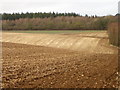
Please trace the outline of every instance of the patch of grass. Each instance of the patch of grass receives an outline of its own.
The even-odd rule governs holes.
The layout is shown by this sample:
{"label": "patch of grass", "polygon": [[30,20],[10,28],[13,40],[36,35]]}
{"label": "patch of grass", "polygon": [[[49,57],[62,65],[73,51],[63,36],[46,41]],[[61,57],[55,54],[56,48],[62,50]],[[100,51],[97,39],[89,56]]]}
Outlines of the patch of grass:
{"label": "patch of grass", "polygon": [[48,34],[65,34],[69,33],[70,34],[74,33],[87,32],[101,32],[106,30],[38,30],[40,31],[36,30],[20,30],[22,31],[13,30],[11,31],[4,31],[7,32],[22,33],[38,33],[43,34],[41,33],[45,34],[43,33]]}

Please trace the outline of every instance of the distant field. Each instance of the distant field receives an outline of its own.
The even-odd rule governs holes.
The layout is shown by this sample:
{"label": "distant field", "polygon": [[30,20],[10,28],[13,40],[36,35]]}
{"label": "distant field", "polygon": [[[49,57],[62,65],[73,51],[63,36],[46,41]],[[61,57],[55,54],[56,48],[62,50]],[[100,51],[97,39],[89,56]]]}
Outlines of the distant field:
{"label": "distant field", "polygon": [[[97,32],[90,31],[88,32],[89,31],[84,32],[80,31],[75,33],[71,31],[71,34],[70,31],[65,31],[67,32],[63,31],[64,32],[57,31],[59,32],[55,31],[53,32],[57,34],[53,34],[52,31],[45,31],[47,32],[43,34],[43,33],[41,34],[39,30],[39,33],[32,33],[36,31],[31,31],[31,33],[26,33],[28,32],[23,33],[19,33],[15,32],[16,33],[10,32],[3,32],[3,42],[5,42],[20,43],[25,44],[36,45],[48,47],[59,48],[74,50],[81,51],[86,51],[87,49],[87,52],[96,50],[96,47],[97,49],[99,44],[100,45],[102,42],[98,42],[102,40],[100,39],[105,39],[106,37],[106,41],[107,39],[108,35],[107,34],[105,31]],[[103,52],[101,48],[100,50],[100,47],[102,46],[99,47],[100,51],[100,52],[102,51],[103,53],[106,51]],[[110,49],[110,52],[107,48],[107,50],[106,54],[109,51],[110,53],[111,51]],[[103,50],[106,50],[105,47]],[[104,44],[108,41],[104,42]],[[97,51],[98,52],[99,50],[97,50]]]}
{"label": "distant field", "polygon": [[24,30],[18,31],[14,30],[12,31],[3,31],[6,32],[13,32],[17,33],[15,32],[20,33],[42,33],[55,34],[62,34],[71,33],[69,34],[74,33],[87,32],[102,32],[106,30],[40,30],[42,31],[38,30],[40,31],[36,30]]}

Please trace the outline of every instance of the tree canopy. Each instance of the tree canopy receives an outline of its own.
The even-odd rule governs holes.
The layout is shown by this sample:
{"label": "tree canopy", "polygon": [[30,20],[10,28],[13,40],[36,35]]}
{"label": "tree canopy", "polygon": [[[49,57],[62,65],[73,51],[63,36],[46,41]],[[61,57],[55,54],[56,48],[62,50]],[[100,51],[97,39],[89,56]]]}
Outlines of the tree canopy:
{"label": "tree canopy", "polygon": [[72,17],[81,16],[79,14],[73,13],[56,13],[54,12],[50,13],[52,12],[46,13],[47,12],[41,13],[43,12],[34,13],[30,13],[26,12],[28,13],[11,13],[13,14],[3,13],[2,15],[2,19],[5,20],[14,20],[22,18],[47,18],[51,17],[64,16],[74,16]]}

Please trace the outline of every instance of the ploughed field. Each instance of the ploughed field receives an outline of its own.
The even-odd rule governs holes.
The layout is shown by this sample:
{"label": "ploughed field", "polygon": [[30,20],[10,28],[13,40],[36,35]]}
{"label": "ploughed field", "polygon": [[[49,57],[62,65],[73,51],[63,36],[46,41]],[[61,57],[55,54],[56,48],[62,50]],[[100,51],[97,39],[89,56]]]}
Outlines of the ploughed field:
{"label": "ploughed field", "polygon": [[3,32],[3,42],[2,40],[3,46],[2,44],[3,50],[3,75],[2,79],[3,83],[2,86],[5,88],[16,88],[14,87],[21,88],[89,88],[101,88],[105,87],[108,88],[115,87],[113,88],[118,87],[118,62],[117,58],[118,56],[117,52],[117,48],[109,45],[108,41],[108,37],[106,32],[83,32],[75,34],[43,34],[21,33],[11,33]]}

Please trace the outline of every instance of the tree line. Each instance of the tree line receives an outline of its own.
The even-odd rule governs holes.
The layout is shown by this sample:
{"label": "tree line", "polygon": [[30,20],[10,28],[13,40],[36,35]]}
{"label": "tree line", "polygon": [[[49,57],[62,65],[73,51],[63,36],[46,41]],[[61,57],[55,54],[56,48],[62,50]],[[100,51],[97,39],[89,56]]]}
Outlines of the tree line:
{"label": "tree line", "polygon": [[115,21],[115,16],[110,16],[100,17],[94,18],[75,16],[77,17],[69,16],[57,16],[59,17],[53,17],[55,18],[50,17],[48,18],[23,18],[12,20],[3,20],[2,23],[2,29],[5,30],[106,30],[109,22],[113,21],[114,19]]}
{"label": "tree line", "polygon": [[11,14],[7,13],[3,13],[2,16],[2,20],[14,20],[22,18],[47,18],[51,17],[52,18],[60,16],[72,16],[76,17],[77,16],[81,16],[79,14],[73,13],[56,13],[54,12],[50,13],[52,12],[46,13],[47,12],[41,13],[43,12],[34,13],[30,13],[26,12],[28,13],[13,13]]}
{"label": "tree line", "polygon": [[107,29],[108,24],[112,21],[117,20],[115,19],[118,15],[118,14],[115,16],[105,16],[99,17],[95,15],[96,16],[88,16],[87,14],[84,16],[82,16],[78,14],[74,13],[56,13],[52,12],[51,14],[51,12],[47,13],[43,12],[45,13],[40,12],[36,13],[30,13],[26,12],[28,13],[14,13],[10,14],[6,13],[0,14],[1,17],[2,15],[2,29],[5,30],[49,30],[47,29],[56,30],[60,29],[62,30],[66,29],[73,30],[103,30]]}

